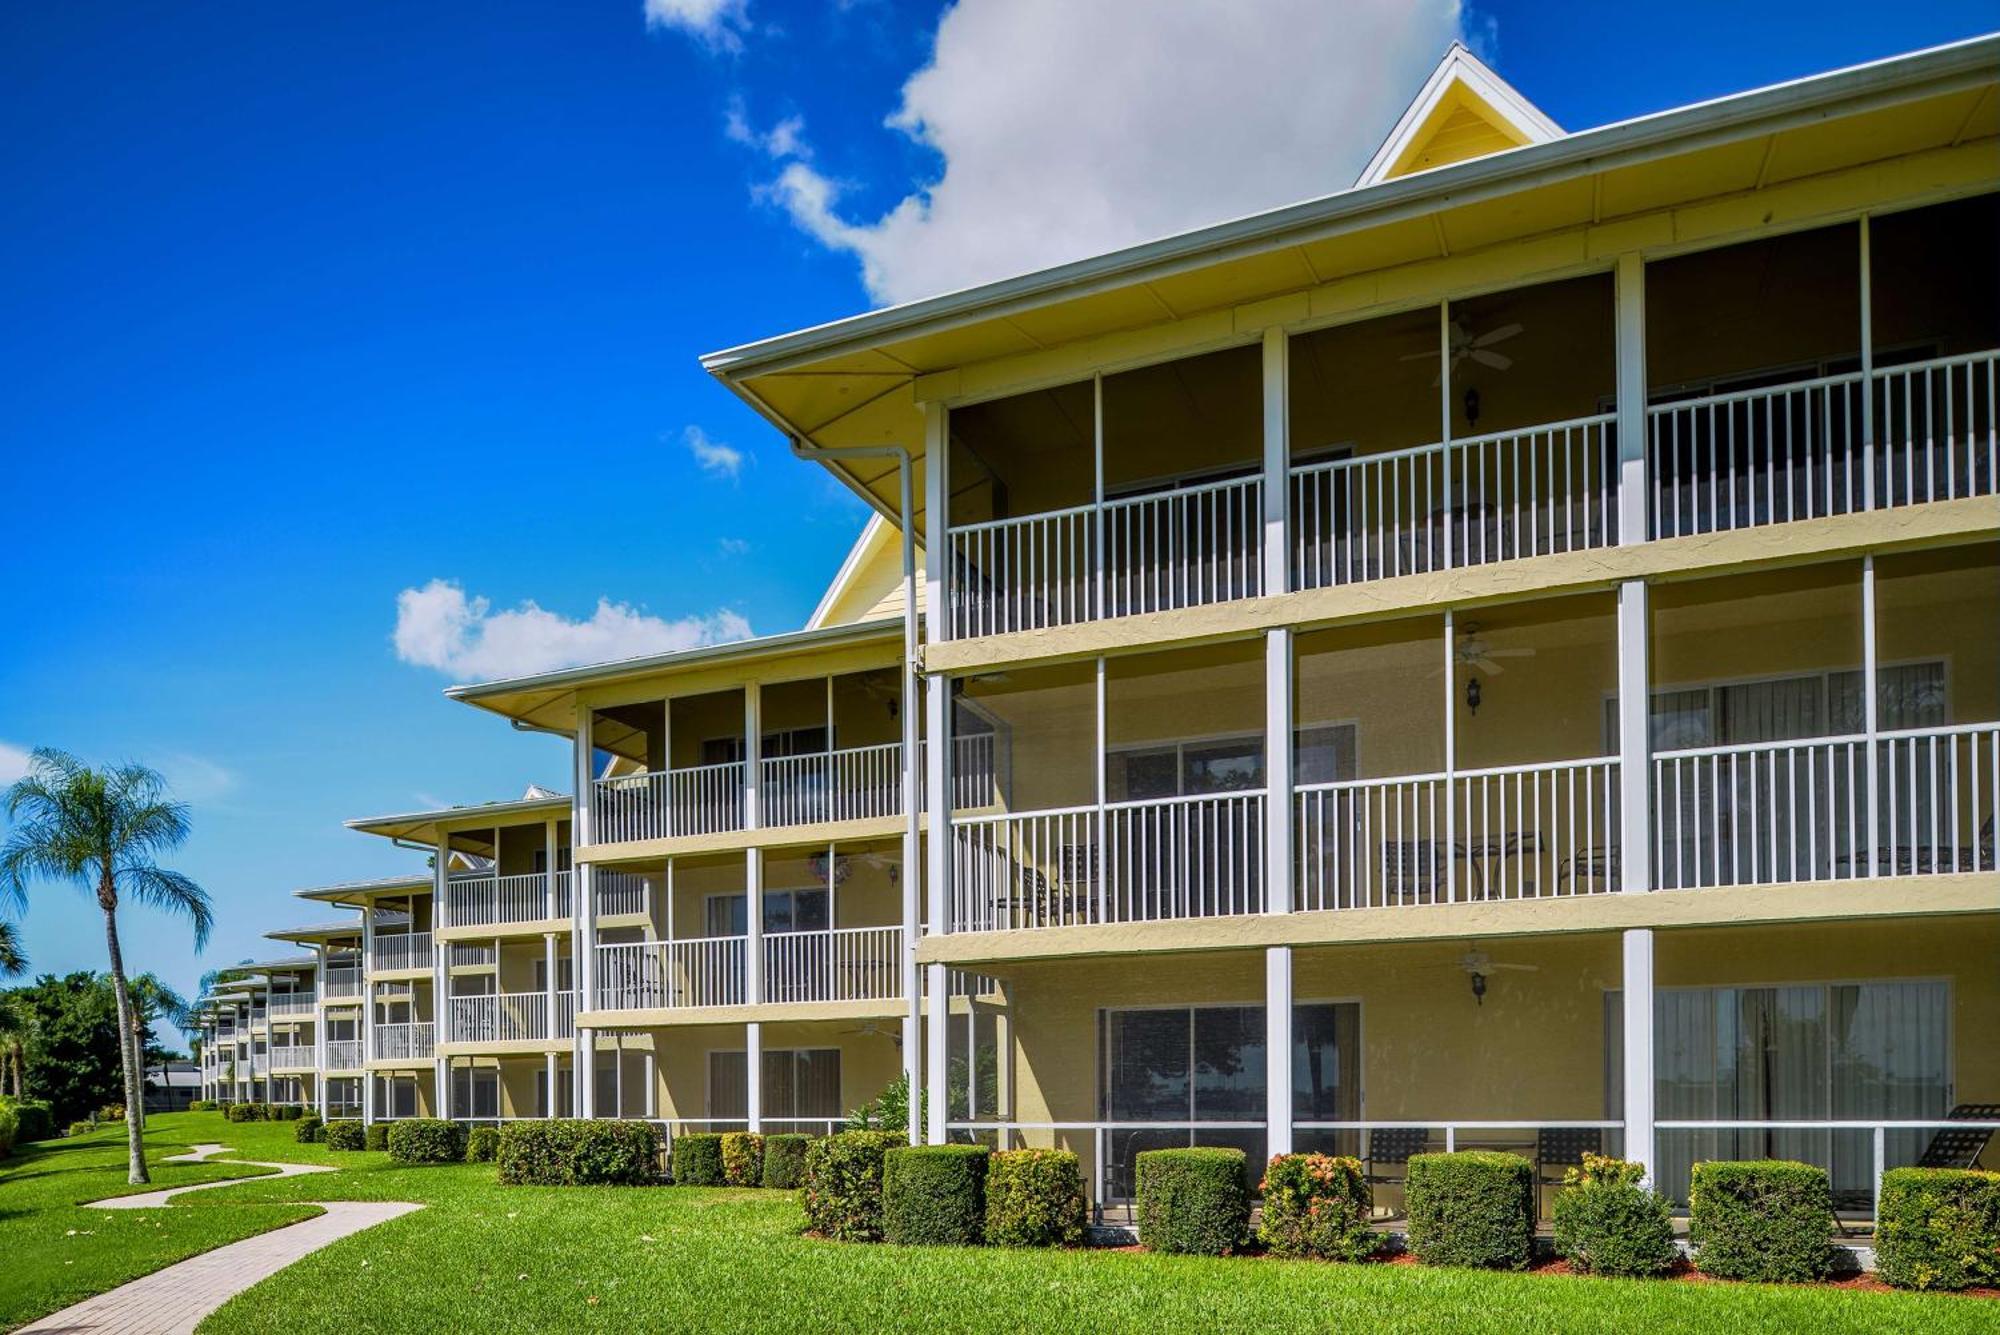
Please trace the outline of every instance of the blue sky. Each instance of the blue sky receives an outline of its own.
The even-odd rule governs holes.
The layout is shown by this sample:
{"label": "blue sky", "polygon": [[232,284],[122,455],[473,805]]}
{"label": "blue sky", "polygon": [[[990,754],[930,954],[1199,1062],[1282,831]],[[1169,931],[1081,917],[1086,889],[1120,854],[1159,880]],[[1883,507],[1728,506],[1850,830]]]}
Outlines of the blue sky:
{"label": "blue sky", "polygon": [[[1691,5],[1659,8],[1386,0],[1240,6],[1223,28],[1149,4],[966,1],[943,22],[939,4],[646,0],[314,6],[71,3],[0,11],[0,473],[10,522],[0,595],[0,779],[30,745],[154,764],[193,805],[197,834],[177,863],[212,891],[223,925],[199,962],[183,928],[127,912],[128,959],[187,985],[207,965],[273,952],[261,931],[314,916],[289,889],[410,868],[414,856],[341,829],[352,816],[516,795],[527,782],[567,788],[565,748],[443,700],[440,687],[462,677],[802,623],[864,514],[698,369],[698,353],[960,282],[1342,187],[1455,31],[1561,124],[1575,129],[2000,27],[1988,3]],[[44,888],[23,925],[37,970],[98,966],[102,931],[80,894]]]}

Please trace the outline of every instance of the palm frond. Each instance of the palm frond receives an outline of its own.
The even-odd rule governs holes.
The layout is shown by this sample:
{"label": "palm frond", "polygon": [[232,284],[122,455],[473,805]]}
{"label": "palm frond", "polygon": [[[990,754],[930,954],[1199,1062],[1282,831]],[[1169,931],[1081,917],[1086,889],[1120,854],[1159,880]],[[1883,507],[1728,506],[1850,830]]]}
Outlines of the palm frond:
{"label": "palm frond", "polygon": [[122,893],[129,895],[134,902],[166,910],[188,918],[193,924],[196,950],[204,948],[213,926],[213,908],[206,891],[187,876],[146,863],[136,863],[119,867],[114,874],[114,880]]}
{"label": "palm frond", "polygon": [[0,921],[0,975],[17,976],[25,972],[28,966],[28,959],[21,946],[17,928],[13,923]]}

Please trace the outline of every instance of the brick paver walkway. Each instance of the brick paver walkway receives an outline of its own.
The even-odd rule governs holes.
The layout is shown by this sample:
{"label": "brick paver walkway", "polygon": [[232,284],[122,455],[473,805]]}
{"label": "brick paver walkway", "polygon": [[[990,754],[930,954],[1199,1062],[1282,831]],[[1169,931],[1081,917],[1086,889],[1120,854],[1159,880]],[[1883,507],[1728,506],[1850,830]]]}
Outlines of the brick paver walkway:
{"label": "brick paver walkway", "polygon": [[[316,1202],[325,1214],[198,1255],[63,1310],[27,1326],[20,1335],[185,1335],[227,1300],[310,1253],[350,1235],[420,1208],[418,1204],[397,1202]],[[152,1208],[186,1192],[236,1184],[242,1179],[176,1188],[95,1202],[90,1208]],[[280,1169],[280,1177],[337,1170],[323,1166],[271,1163],[258,1165]],[[201,1145],[178,1161],[200,1161],[225,1148],[219,1145]]]}

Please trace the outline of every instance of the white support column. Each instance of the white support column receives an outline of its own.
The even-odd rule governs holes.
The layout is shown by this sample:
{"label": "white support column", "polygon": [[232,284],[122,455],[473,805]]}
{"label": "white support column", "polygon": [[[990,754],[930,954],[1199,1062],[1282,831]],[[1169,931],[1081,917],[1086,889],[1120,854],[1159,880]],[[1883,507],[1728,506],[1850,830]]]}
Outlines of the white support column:
{"label": "white support column", "polygon": [[748,1129],[752,1134],[760,1134],[762,1130],[762,1042],[761,1023],[753,1021],[746,1024],[745,1047],[746,1093],[746,1105]]}
{"label": "white support column", "polygon": [[544,919],[557,918],[558,838],[558,821],[551,817],[545,822],[544,881]]}
{"label": "white support column", "polygon": [[657,1052],[649,1048],[644,1054],[643,1066],[645,1082],[643,1106],[643,1116],[648,1120],[655,1120],[658,1114],[657,1101],[658,1088],[657,1065]]}
{"label": "white support column", "polygon": [[1647,401],[1645,331],[1645,265],[1639,253],[1620,254],[1615,271],[1616,404],[1618,545],[1636,545],[1648,539],[1649,482],[1646,465]]}
{"label": "white support column", "polygon": [[1864,700],[1866,743],[1866,823],[1868,845],[1865,865],[1871,877],[1881,875],[1883,871],[1878,865],[1881,846],[1879,772],[1878,636],[1875,565],[1873,553],[1864,557],[1862,573],[1862,601]]}
{"label": "white support column", "polygon": [[1618,651],[1619,825],[1618,890],[1641,893],[1653,889],[1649,637],[1649,589],[1643,580],[1627,580],[1619,586],[1617,601]]}
{"label": "white support column", "polygon": [[572,814],[572,974],[578,994],[576,1008],[577,1019],[572,1038],[572,1117],[588,1117],[594,1101],[594,1033],[582,1023],[583,1016],[595,1006],[596,927],[593,865],[578,855],[594,841],[594,745],[592,727],[593,715],[588,705],[579,700],[573,754],[573,778],[575,793]]}
{"label": "white support column", "polygon": [[[1443,842],[1446,885],[1434,889],[1434,897],[1455,898],[1457,831],[1456,743],[1458,695],[1455,612],[1448,607],[1444,612],[1443,631],[1444,724],[1443,735],[1444,767],[1444,819]],[[1447,543],[1450,526],[1447,522]]]}
{"label": "white support column", "polygon": [[[927,966],[928,1022],[925,1032],[925,1143],[942,1144],[947,1141],[948,1085],[949,983],[947,965],[934,963]],[[913,1091],[911,1102],[916,1105],[919,1101]]]}
{"label": "white support column", "polygon": [[1859,283],[1860,327],[1859,336],[1861,381],[1860,388],[1863,450],[1863,509],[1873,510],[1876,505],[1876,445],[1875,402],[1873,388],[1874,353],[1872,331],[1872,235],[1869,215],[1864,214],[1859,221]]}
{"label": "white support column", "polygon": [[763,821],[760,807],[761,775],[761,685],[753,680],[744,686],[744,765],[742,777],[743,804],[743,824],[745,829],[758,829]]}
{"label": "white support column", "polygon": [[545,1054],[544,1099],[544,1116],[548,1118],[561,1117],[561,1111],[558,1100],[558,1055],[552,1051]]}
{"label": "white support column", "polygon": [[1439,303],[1438,353],[1440,366],[1438,381],[1440,421],[1440,495],[1444,525],[1442,548],[1442,565],[1448,569],[1457,564],[1455,546],[1458,521],[1454,509],[1452,430],[1452,352],[1450,302],[1446,300]]}
{"label": "white support column", "polygon": [[[556,1038],[555,1030],[558,1017],[558,980],[559,974],[555,933],[544,933],[545,1002],[547,1031],[544,1037],[551,1040]],[[496,954],[496,993],[498,989],[498,971]]]}
{"label": "white support column", "polygon": [[1263,590],[1267,595],[1288,591],[1290,563],[1288,515],[1289,488],[1288,379],[1288,337],[1282,327],[1266,327],[1262,343],[1263,519]]}
{"label": "white support column", "polygon": [[364,901],[363,910],[361,958],[359,964],[361,983],[361,1003],[357,1028],[360,1044],[362,1097],[362,1119],[365,1124],[375,1121],[375,1080],[367,1065],[372,1055],[372,1032],[374,1023],[375,987],[372,975],[375,905],[372,898]]}
{"label": "white support column", "polygon": [[[754,847],[745,851],[746,940],[744,946],[744,1004],[754,1006],[763,1003],[765,996],[762,900],[764,881],[764,851]],[[833,870],[829,866],[829,880]]]}
{"label": "white support column", "polygon": [[452,1115],[452,1070],[451,1059],[447,1057],[437,1057],[434,1062],[434,1090],[436,1111],[433,1115],[449,1121]]}
{"label": "white support column", "polygon": [[579,1027],[576,1059],[573,1074],[573,1101],[576,1105],[575,1116],[582,1118],[596,1117],[596,1083],[595,1076],[596,1030]]}
{"label": "white support column", "polygon": [[1288,914],[1295,908],[1294,863],[1294,789],[1295,757],[1293,632],[1286,627],[1269,631],[1265,635],[1266,679],[1266,809],[1264,815],[1266,838],[1264,856],[1265,912],[1275,914]]}
{"label": "white support column", "polygon": [[[928,742],[925,779],[933,796],[929,838],[925,852],[924,887],[929,935],[946,935],[950,926],[948,907],[951,840],[951,789],[949,785],[952,757],[950,679],[933,675],[925,680]],[[902,1056],[907,1088],[911,1091],[907,1131],[913,1144],[921,1143],[926,1130],[916,1092],[924,1087],[923,990],[916,960],[916,936],[911,934],[903,980],[908,1007],[904,1016]],[[935,576],[931,588],[939,587]]]}
{"label": "white support column", "polygon": [[614,1068],[612,1117],[622,1119],[625,1113],[624,1066],[624,1031],[620,1030],[613,1033]]}
{"label": "white support column", "polygon": [[1267,1155],[1291,1154],[1293,1147],[1293,961],[1291,948],[1280,946],[1266,949],[1266,995]]}
{"label": "white support column", "polygon": [[1622,1018],[1623,1035],[1623,1101],[1625,1124],[1624,1158],[1646,1164],[1648,1181],[1656,1184],[1654,1041],[1654,945],[1652,929],[1628,929],[1623,932]]}

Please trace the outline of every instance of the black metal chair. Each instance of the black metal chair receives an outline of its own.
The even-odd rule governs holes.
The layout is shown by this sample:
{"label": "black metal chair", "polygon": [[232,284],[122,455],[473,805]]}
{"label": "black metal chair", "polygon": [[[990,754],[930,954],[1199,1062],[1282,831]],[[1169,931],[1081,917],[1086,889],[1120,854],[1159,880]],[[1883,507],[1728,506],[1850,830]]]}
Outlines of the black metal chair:
{"label": "black metal chair", "polygon": [[[1403,1186],[1407,1177],[1409,1159],[1412,1155],[1425,1152],[1430,1143],[1430,1129],[1425,1127],[1390,1127],[1367,1131],[1363,1168],[1365,1181],[1372,1187],[1379,1185]],[[1384,1167],[1401,1169],[1399,1174],[1390,1175],[1383,1172]]]}
{"label": "black metal chair", "polygon": [[[1974,1167],[1994,1135],[1992,1129],[1977,1127],[1955,1128],[1945,1127],[1936,1130],[1917,1162],[1917,1167],[1969,1169]],[[1947,1115],[1947,1121],[2000,1121],[2000,1103],[1957,1104]]]}
{"label": "black metal chair", "polygon": [[[1603,1129],[1594,1127],[1540,1127],[1536,1131],[1535,1172],[1538,1218],[1543,1189],[1563,1186],[1563,1169],[1582,1166],[1584,1154],[1602,1154]],[[1550,1169],[1558,1170],[1551,1175]]]}

